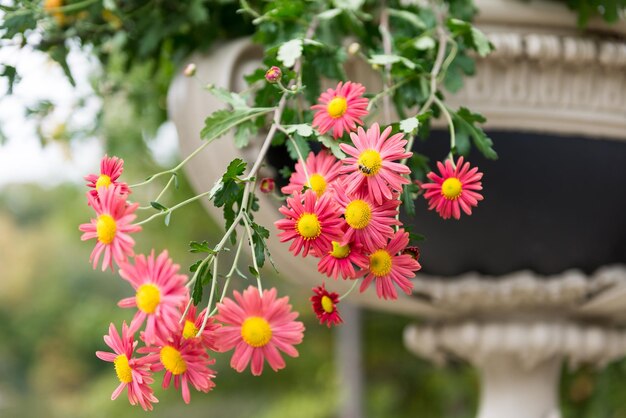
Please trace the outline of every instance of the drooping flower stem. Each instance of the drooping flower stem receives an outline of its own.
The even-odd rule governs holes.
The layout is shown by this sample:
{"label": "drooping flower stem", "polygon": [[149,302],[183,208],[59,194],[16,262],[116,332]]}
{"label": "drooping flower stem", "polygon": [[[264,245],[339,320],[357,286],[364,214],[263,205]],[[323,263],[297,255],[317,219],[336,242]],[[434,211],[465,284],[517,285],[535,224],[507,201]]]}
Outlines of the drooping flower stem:
{"label": "drooping flower stem", "polygon": [[446,119],[449,128],[450,138],[450,152],[446,158],[452,161],[453,166],[455,166],[453,155],[453,151],[455,151],[456,144],[455,133],[454,125],[450,114],[447,108],[444,103],[443,104],[439,98],[435,98],[435,102],[440,109]]}
{"label": "drooping flower stem", "polygon": [[207,191],[181,202],[174,206],[168,209],[155,214],[137,223],[136,225],[142,225],[151,221],[152,220],[162,216],[164,216],[186,205],[202,198],[209,195],[212,191]]}
{"label": "drooping flower stem", "polygon": [[349,290],[345,293],[339,297],[339,300],[341,300],[348,296],[354,289],[359,281],[360,280],[353,280],[353,283]]}
{"label": "drooping flower stem", "polygon": [[[154,200],[154,201],[159,202],[160,200],[169,188],[172,183],[176,180],[177,174],[173,173],[170,179],[162,190],[159,194]],[[149,205],[150,206],[144,206],[137,208],[141,210],[153,209],[153,207]]]}

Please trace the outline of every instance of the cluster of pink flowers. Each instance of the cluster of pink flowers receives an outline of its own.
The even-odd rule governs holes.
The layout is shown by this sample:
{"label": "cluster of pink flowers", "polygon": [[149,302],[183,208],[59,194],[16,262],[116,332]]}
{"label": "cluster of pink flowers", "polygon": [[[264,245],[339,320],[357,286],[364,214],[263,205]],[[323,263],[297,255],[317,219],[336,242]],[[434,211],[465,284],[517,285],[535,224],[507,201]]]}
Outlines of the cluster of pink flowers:
{"label": "cluster of pink flowers", "polygon": [[[398,216],[402,186],[409,183],[410,168],[401,163],[413,154],[405,149],[407,142],[401,133],[391,135],[392,127],[381,129],[376,122],[368,129],[358,126],[363,123],[360,118],[367,115],[368,100],[362,96],[365,90],[360,84],[347,82],[326,91],[311,109],[316,111],[312,125],[321,133],[332,131],[334,138],[340,138],[346,130],[349,134],[352,144],[341,143],[340,147],[348,156],[341,161],[325,150],[315,154],[311,152],[305,160],[297,163],[287,185],[280,190],[289,196],[280,211],[284,218],[276,222],[281,242],[291,242],[290,249],[294,255],[311,255],[319,259],[318,271],[336,280],[340,275],[344,280],[361,280],[360,291],[364,291],[374,282],[378,297],[385,299],[398,299],[397,288],[409,295],[414,287],[410,280],[421,267],[418,261],[419,251],[409,245],[409,233],[404,230]],[[428,177],[433,182],[422,185],[431,208],[435,209],[444,218],[459,218],[461,209],[468,214],[482,197],[478,192],[482,188],[480,182],[482,175],[476,168],[470,169],[461,157],[456,165],[451,160],[438,164],[441,177],[431,172]],[[337,307],[339,295],[328,291],[323,284],[313,289],[312,305],[321,323],[330,326],[342,323]]]}
{"label": "cluster of pink flowers", "polygon": [[262,373],[265,360],[274,371],[286,367],[281,352],[294,358],[299,354],[293,346],[302,342],[304,325],[296,320],[298,313],[292,312],[287,297],[277,299],[275,289],[262,291],[251,287],[241,293],[234,291],[234,300],[227,298],[217,305],[217,316],[208,318],[206,309],[198,313],[191,304],[186,275],[178,274],[179,268],[164,251],[157,256],[153,250],[148,256],[133,253],[134,240],[127,234],[140,231],[140,227],[131,223],[138,205],[127,201],[131,189],[124,183],[117,181],[123,170],[123,161],[117,158],[104,156],[100,174],[87,176],[88,186],[92,188],[87,195],[89,205],[95,210],[97,217],[89,223],[80,225],[83,240],[96,238],[96,245],[91,257],[95,268],[101,254],[104,254],[103,270],[116,264],[120,275],[132,288],[135,294],[118,302],[119,307],[136,309],[130,324],[123,322],[120,334],[114,324],[110,325],[108,334],[103,339],[112,351],[99,351],[95,354],[101,359],[112,363],[119,382],[111,398],[116,399],[126,387],[129,402],[150,411],[158,400],[153,394],[154,373],[164,371],[162,384],[165,389],[173,382],[174,387],[181,390],[183,399],[187,403],[191,402],[190,386],[201,392],[209,392],[214,386],[215,371],[210,368],[215,362],[209,353],[234,351],[230,365],[241,373],[250,365],[252,374],[258,375]]}

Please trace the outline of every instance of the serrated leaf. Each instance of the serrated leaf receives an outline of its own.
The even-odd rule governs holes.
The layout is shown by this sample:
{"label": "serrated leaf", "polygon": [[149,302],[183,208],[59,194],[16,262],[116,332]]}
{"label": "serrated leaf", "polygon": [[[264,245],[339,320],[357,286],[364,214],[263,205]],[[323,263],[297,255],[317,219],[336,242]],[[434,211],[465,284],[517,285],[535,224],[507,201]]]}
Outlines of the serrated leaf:
{"label": "serrated leaf", "polygon": [[258,224],[254,222],[251,222],[251,228],[253,232],[252,237],[256,260],[259,267],[263,267],[265,263],[265,255],[267,251],[267,246],[266,241],[269,237],[269,230]]}
{"label": "serrated leaf", "polygon": [[252,121],[248,121],[241,124],[236,127],[234,140],[236,148],[243,148],[247,146],[252,138],[257,134],[258,130],[257,126]]}
{"label": "serrated leaf", "polygon": [[278,49],[277,58],[285,67],[290,68],[294,66],[297,59],[298,59],[302,56],[303,48],[303,43],[301,39],[293,39],[282,44]]}
{"label": "serrated leaf", "polygon": [[405,10],[401,10],[389,8],[388,11],[390,16],[402,19],[410,23],[418,29],[425,29],[426,25],[418,15],[409,11]]}
{"label": "serrated leaf", "polygon": [[490,53],[493,49],[492,45],[484,33],[478,29],[472,26],[471,30],[471,34],[474,46],[476,50],[480,56],[484,57]]}
{"label": "serrated leaf", "polygon": [[371,64],[384,66],[390,64],[401,63],[409,69],[413,70],[417,67],[415,63],[405,57],[397,55],[389,54],[373,54],[368,61]]}
{"label": "serrated leaf", "polygon": [[330,150],[333,155],[340,160],[346,158],[346,154],[341,150],[339,141],[335,140],[327,135],[321,135],[317,137],[319,141]]}
{"label": "serrated leaf", "polygon": [[226,182],[228,180],[232,179],[236,179],[244,173],[247,165],[247,163],[240,158],[236,158],[231,161],[228,166],[225,173],[222,177],[222,182]]}
{"label": "serrated leaf", "polygon": [[242,123],[250,120],[263,114],[268,113],[274,110],[274,108],[244,108],[246,109],[218,110],[205,119],[205,125],[201,132],[201,138],[208,141],[211,141],[223,135],[231,129]]}
{"label": "serrated leaf", "polygon": [[207,241],[203,241],[202,243],[199,243],[195,241],[191,241],[189,244],[190,249],[189,252],[194,253],[201,253],[216,254],[218,253],[212,249],[209,245]]}
{"label": "serrated leaf", "polygon": [[300,136],[296,134],[292,136],[293,140],[288,141],[286,145],[288,153],[293,160],[297,160],[299,159],[297,148],[305,160],[310,152],[310,147],[307,140]]}
{"label": "serrated leaf", "polygon": [[399,127],[402,132],[409,134],[413,133],[418,129],[419,125],[419,120],[415,117],[410,117],[412,118],[405,119],[399,122]]}
{"label": "serrated leaf", "polygon": [[166,211],[169,209],[158,202],[156,201],[151,201],[150,204],[152,207],[158,210],[162,211]]}
{"label": "serrated leaf", "polygon": [[326,10],[318,14],[317,16],[320,21],[328,20],[332,19],[342,13],[342,10],[338,8],[334,8],[332,9]]}
{"label": "serrated leaf", "polygon": [[278,171],[278,172],[282,177],[286,179],[290,177],[293,171],[292,170],[289,166],[285,166],[279,170]]}
{"label": "serrated leaf", "polygon": [[293,133],[295,132],[299,135],[303,137],[308,137],[312,135],[314,131],[310,124],[295,124],[293,125],[288,125],[284,126],[285,130],[289,133]]}
{"label": "serrated leaf", "polygon": [[458,112],[451,112],[451,115],[455,124],[455,128],[458,134],[463,135],[467,135],[471,137],[476,148],[488,159],[497,159],[498,155],[493,148],[493,141],[486,134],[481,127],[475,125],[478,123],[483,123],[487,120],[483,116],[477,113],[473,113],[466,108],[461,107]]}
{"label": "serrated leaf", "polygon": [[245,108],[249,108],[246,103],[245,99],[236,93],[230,91],[223,88],[212,85],[207,85],[206,89],[213,95],[224,102],[227,103],[236,109]]}

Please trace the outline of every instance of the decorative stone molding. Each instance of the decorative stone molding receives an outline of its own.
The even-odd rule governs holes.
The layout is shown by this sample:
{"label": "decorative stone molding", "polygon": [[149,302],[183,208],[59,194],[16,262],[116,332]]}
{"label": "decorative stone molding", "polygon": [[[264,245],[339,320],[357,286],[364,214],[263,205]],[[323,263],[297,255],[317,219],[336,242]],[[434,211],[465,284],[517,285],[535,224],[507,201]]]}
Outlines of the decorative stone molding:
{"label": "decorative stone molding", "polygon": [[526,312],[534,314],[557,314],[562,317],[571,316],[583,316],[580,307],[598,295],[619,285],[626,286],[626,266],[616,265],[602,268],[589,277],[578,270],[570,270],[558,275],[546,277],[537,275],[530,271],[522,271],[499,277],[487,277],[474,273],[465,274],[453,280],[426,276],[419,273],[414,283],[414,296],[430,302],[437,309],[445,312],[448,318],[465,317],[470,314],[477,315],[516,312]]}
{"label": "decorative stone molding", "polygon": [[475,321],[463,322],[465,323],[419,326],[413,325],[406,328],[404,335],[404,341],[407,348],[415,354],[442,365],[450,357],[459,357],[468,360],[478,367],[483,367],[496,355],[513,356],[524,368],[529,370],[550,359],[566,357],[573,367],[583,364],[591,364],[602,366],[613,360],[623,357],[626,350],[626,330],[616,329],[565,321],[561,322],[525,322],[521,321],[480,323]]}

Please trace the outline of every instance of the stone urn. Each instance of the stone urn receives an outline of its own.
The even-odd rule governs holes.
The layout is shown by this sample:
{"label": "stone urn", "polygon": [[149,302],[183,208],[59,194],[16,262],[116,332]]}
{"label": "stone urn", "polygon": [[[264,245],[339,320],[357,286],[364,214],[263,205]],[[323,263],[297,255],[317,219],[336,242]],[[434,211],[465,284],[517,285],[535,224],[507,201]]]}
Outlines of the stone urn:
{"label": "stone urn", "polygon": [[[576,27],[576,16],[558,1],[479,0],[477,22],[497,49],[486,58],[477,58],[476,76],[467,78],[463,90],[447,96],[451,107],[466,106],[487,116],[486,130],[494,140],[500,159],[492,163],[473,153],[468,158],[484,172],[485,199],[471,216],[458,221],[443,221],[419,201],[415,218],[403,220],[428,237],[421,247],[423,269],[414,279],[414,294],[392,302],[378,300],[371,291],[353,297],[357,304],[422,319],[405,330],[404,343],[412,352],[441,365],[451,356],[466,359],[481,370],[482,388],[478,418],[559,418],[557,390],[560,370],[566,360],[570,365],[591,364],[600,367],[626,354],[626,144],[626,22],[610,26],[593,20],[584,33]],[[177,128],[183,157],[202,145],[199,135],[205,116],[225,105],[199,88],[195,81],[180,76],[172,84],[168,101],[169,113]],[[242,77],[259,66],[262,52],[246,38],[221,45],[208,56],[193,57],[201,80],[237,91],[246,88]],[[256,144],[238,150],[228,134],[189,162],[186,170],[195,189],[207,191],[233,158],[255,159]],[[269,246],[278,269],[284,276],[308,286],[322,282],[314,259],[293,257],[273,232]],[[427,155],[434,161],[446,157],[447,131],[434,129],[431,140],[416,144],[414,151]],[[269,227],[279,218],[277,202],[261,194],[259,222]],[[354,62],[350,69],[351,79],[378,89],[367,65]],[[218,220],[223,215],[209,204],[206,209]],[[340,291],[347,283],[327,283]],[[271,167],[263,175],[272,176]]]}

